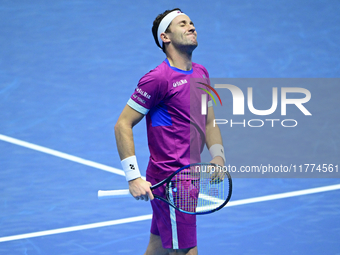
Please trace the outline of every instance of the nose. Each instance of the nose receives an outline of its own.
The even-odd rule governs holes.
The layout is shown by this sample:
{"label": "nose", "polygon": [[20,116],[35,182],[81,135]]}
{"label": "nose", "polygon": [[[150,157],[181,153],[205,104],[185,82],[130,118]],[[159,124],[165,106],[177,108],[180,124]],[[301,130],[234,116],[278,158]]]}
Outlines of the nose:
{"label": "nose", "polygon": [[196,30],[193,24],[190,24],[189,31],[189,32],[194,33]]}

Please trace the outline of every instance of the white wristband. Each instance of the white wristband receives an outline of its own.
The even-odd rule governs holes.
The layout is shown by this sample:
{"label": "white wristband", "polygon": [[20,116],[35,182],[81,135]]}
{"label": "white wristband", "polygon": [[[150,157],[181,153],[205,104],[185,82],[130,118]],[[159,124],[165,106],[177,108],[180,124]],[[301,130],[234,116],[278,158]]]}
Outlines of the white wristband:
{"label": "white wristband", "polygon": [[141,177],[136,158],[136,156],[135,155],[124,159],[124,160],[121,161],[122,167],[125,173],[126,180],[128,181],[136,179],[140,177]]}
{"label": "white wristband", "polygon": [[223,159],[225,163],[226,161],[224,153],[224,147],[220,144],[215,144],[213,145],[209,148],[209,151],[212,158],[216,157],[217,156],[221,156]]}

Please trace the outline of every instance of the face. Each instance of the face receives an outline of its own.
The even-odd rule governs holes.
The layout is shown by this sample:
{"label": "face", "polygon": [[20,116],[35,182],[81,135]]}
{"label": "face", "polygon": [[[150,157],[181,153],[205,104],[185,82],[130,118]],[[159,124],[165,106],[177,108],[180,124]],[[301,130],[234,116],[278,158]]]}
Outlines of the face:
{"label": "face", "polygon": [[193,23],[187,15],[179,15],[172,21],[170,26],[169,28],[171,32],[166,34],[168,35],[171,42],[175,47],[188,47],[192,49],[192,50],[196,48],[198,44],[197,39],[197,33]]}

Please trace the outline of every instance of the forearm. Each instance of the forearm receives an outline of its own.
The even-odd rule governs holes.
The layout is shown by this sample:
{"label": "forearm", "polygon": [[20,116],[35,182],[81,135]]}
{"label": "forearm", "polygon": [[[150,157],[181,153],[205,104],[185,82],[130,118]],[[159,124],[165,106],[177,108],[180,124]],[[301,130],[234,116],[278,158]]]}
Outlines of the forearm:
{"label": "forearm", "polygon": [[126,105],[117,121],[117,122],[114,129],[115,131],[115,135],[117,147],[119,154],[121,160],[122,160],[128,157],[135,155],[135,150],[133,136],[133,132],[132,130],[135,125],[142,119],[144,115],[134,110],[127,105]]}
{"label": "forearm", "polygon": [[143,115],[138,113],[127,106],[126,106],[119,118],[114,128],[117,147],[122,164],[123,169],[125,173],[126,178],[129,183],[129,189],[132,196],[139,200],[139,199],[148,201],[149,197],[152,201],[153,195],[150,189],[151,183],[144,180],[140,178],[140,173],[138,167],[137,161],[135,155],[135,151],[132,128],[142,119]]}
{"label": "forearm", "polygon": [[208,116],[206,128],[206,144],[212,157],[212,161],[211,162],[219,165],[223,165],[225,163],[225,159],[223,143],[221,134],[220,130],[218,126],[214,124],[214,120],[215,116],[214,115],[213,108],[209,106],[208,112]]}
{"label": "forearm", "polygon": [[211,124],[208,124],[206,128],[206,143],[208,150],[212,145],[216,144],[220,144],[223,145],[223,143],[220,130],[218,126],[216,124],[215,127]]}
{"label": "forearm", "polygon": [[128,125],[121,121],[118,121],[116,125],[115,126],[115,133],[116,143],[119,155],[121,160],[122,160],[128,157],[135,155],[135,149],[134,144],[132,126]]}
{"label": "forearm", "polygon": [[212,157],[211,163],[213,163],[221,166],[225,164],[225,158],[223,144],[221,135],[219,127],[217,125],[214,127],[209,125],[206,129],[206,144]]}

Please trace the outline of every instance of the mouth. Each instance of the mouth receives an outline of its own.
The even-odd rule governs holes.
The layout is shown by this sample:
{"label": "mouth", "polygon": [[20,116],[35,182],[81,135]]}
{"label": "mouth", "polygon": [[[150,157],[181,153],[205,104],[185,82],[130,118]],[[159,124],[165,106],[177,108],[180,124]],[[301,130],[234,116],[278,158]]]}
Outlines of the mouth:
{"label": "mouth", "polygon": [[188,37],[193,36],[196,40],[197,36],[197,35],[193,33],[187,34]]}

